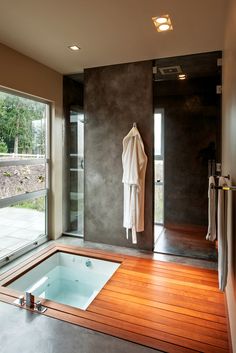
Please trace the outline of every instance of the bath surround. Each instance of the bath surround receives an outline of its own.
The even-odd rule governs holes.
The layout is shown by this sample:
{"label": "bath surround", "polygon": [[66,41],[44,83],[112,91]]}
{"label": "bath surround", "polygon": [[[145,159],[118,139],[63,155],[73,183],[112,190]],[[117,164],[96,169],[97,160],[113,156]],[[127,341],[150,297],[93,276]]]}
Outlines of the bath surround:
{"label": "bath surround", "polygon": [[189,353],[196,353],[197,351],[213,353],[228,353],[229,349],[226,314],[224,296],[218,289],[217,272],[213,270],[201,269],[183,265],[125,255],[120,255],[92,249],[87,249],[65,245],[57,245],[48,247],[18,266],[0,275],[0,301],[12,304],[23,293],[7,287],[12,283],[33,268],[58,252],[82,256],[91,259],[100,259],[120,263],[119,267],[97,296],[88,307],[84,310],[42,298],[42,303],[47,309],[46,313],[37,315],[45,315],[140,344],[166,352]]}

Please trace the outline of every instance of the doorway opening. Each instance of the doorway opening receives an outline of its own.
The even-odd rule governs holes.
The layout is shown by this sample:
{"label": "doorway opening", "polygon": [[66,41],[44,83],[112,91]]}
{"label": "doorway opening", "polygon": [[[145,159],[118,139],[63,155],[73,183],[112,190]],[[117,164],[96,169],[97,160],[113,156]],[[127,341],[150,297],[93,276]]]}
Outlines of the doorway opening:
{"label": "doorway opening", "polygon": [[154,234],[155,244],[163,229],[164,217],[164,109],[156,109],[154,113]]}
{"label": "doorway opening", "polygon": [[[161,223],[164,227],[156,231],[154,251],[159,253],[207,260],[212,261],[217,261],[217,254],[215,244],[206,240],[208,220],[208,187],[209,163],[220,166],[221,160],[220,152],[221,146],[221,97],[220,93],[221,77],[221,51],[170,58],[158,59],[154,62],[155,69],[153,74],[154,84],[154,113],[163,112],[164,120],[162,138],[156,124],[157,119],[154,115],[155,127],[155,155],[154,159],[155,179],[155,225]],[[160,203],[157,194],[162,193],[163,199],[163,213],[158,212]],[[159,172],[161,161],[163,165],[163,175]],[[157,146],[161,148],[161,152],[157,152]]]}

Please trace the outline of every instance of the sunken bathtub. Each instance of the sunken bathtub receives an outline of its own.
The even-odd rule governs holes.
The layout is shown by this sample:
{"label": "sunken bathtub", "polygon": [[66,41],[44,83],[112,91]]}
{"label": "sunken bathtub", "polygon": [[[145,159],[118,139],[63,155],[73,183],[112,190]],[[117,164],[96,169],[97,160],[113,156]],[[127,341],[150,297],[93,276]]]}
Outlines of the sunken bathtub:
{"label": "sunken bathtub", "polygon": [[63,246],[61,249],[57,247],[49,250],[43,255],[28,264],[26,268],[22,268],[21,274],[17,272],[13,272],[8,279],[3,285],[8,288],[23,294],[27,293],[31,293],[35,298],[46,303],[51,301],[62,304],[85,310],[98,294],[120,265],[120,263],[110,259],[99,259],[97,254],[93,258],[93,252],[82,250],[73,251]]}

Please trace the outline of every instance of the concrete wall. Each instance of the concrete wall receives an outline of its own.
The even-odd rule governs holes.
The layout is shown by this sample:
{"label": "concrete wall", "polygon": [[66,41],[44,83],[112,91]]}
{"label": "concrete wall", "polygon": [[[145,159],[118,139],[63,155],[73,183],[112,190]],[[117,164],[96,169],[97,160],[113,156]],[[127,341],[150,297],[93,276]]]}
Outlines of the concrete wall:
{"label": "concrete wall", "polygon": [[[223,115],[222,138],[223,143],[222,150],[223,173],[230,173],[232,184],[236,186],[236,69],[235,71],[236,63],[236,0],[230,0],[229,3],[228,16],[226,28],[225,45],[223,65]],[[226,290],[229,316],[230,320],[232,342],[233,346],[233,352],[236,352],[236,193],[229,193],[230,199],[230,208],[228,218],[228,271],[228,282]]]}
{"label": "concrete wall", "polygon": [[164,222],[166,226],[176,226],[180,227],[199,226],[203,227],[207,225],[208,209],[207,185],[208,171],[208,159],[213,158],[209,150],[210,143],[214,143],[219,163],[220,137],[221,103],[221,96],[216,94],[216,85],[220,83],[221,77],[214,77],[197,78],[184,81],[167,81],[155,82],[154,97],[154,105],[158,108],[164,108],[164,181],[165,185],[164,218]]}
{"label": "concrete wall", "polygon": [[62,160],[64,144],[63,141],[63,133],[64,125],[62,117],[62,75],[35,61],[1,44],[0,45],[0,87],[10,89],[46,100],[52,104],[51,139],[51,171],[52,175],[51,182],[50,205],[49,234],[50,238],[58,238],[62,232],[62,173],[63,169]]}
{"label": "concrete wall", "polygon": [[138,235],[138,248],[151,250],[153,246],[153,127],[152,88],[152,61],[143,62],[95,68],[85,70],[85,100],[84,104],[85,116],[85,196],[85,239],[91,241],[117,245],[131,247],[131,240],[126,240],[123,224],[123,194],[121,157],[122,153],[122,140],[132,127],[134,121],[136,122],[144,142],[145,150],[149,160],[146,175],[145,222],[145,231]]}

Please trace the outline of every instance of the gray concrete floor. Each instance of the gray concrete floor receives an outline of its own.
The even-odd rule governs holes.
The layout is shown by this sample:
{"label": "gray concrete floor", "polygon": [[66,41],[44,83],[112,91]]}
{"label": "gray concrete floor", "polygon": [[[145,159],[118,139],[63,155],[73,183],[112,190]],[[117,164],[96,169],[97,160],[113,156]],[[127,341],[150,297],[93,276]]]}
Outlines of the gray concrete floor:
{"label": "gray concrete floor", "polygon": [[54,241],[50,241],[34,249],[22,256],[7,264],[0,269],[0,274],[6,271],[24,261],[28,258],[42,249],[46,247],[50,244],[57,243],[67,244],[77,246],[88,248],[98,249],[115,253],[123,254],[145,258],[163,261],[180,263],[185,265],[189,265],[204,268],[213,269],[217,270],[217,263],[211,262],[213,261],[202,260],[184,257],[162,254],[155,253],[143,250],[139,250],[135,249],[116,246],[105,244],[97,243],[86,241],[82,238],[69,236],[61,236],[58,240]]}
{"label": "gray concrete floor", "polygon": [[15,353],[19,352],[26,353],[111,353],[157,353],[161,351],[152,349],[123,340],[74,325],[35,313],[0,302],[0,353]]}
{"label": "gray concrete floor", "polygon": [[10,207],[7,207],[0,209],[0,258],[8,256],[13,252],[22,248],[33,241],[39,238],[41,234],[45,234],[45,216],[44,212],[40,212],[35,210],[22,208]]}
{"label": "gray concrete floor", "polygon": [[[161,352],[140,345],[87,329],[38,314],[31,313],[24,309],[18,308],[8,304],[0,303],[0,353],[14,353],[18,352],[31,353],[123,353],[127,352],[132,353],[156,353]],[[42,245],[36,249],[13,261],[0,269],[0,274],[17,265],[45,247],[49,244],[58,243],[68,244],[88,248],[100,249],[111,252],[137,256],[143,258],[150,258],[158,260],[176,262],[206,268],[214,268],[212,263],[207,261],[184,258],[173,256],[168,256],[145,251],[114,246],[103,244],[88,242],[76,237],[63,236],[56,241],[51,241]]]}

